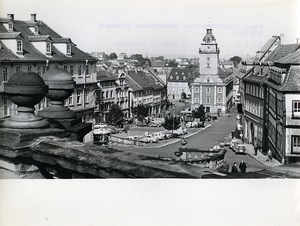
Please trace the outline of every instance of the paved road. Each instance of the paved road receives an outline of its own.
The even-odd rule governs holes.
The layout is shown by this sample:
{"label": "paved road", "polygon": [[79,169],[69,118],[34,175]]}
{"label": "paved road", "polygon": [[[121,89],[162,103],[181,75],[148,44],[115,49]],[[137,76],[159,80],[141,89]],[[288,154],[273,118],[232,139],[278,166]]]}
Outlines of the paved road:
{"label": "paved road", "polygon": [[[202,149],[206,150],[213,146],[218,144],[223,141],[224,137],[229,137],[231,133],[236,127],[236,121],[235,114],[229,117],[227,116],[221,116],[218,120],[214,121],[210,127],[203,130],[188,138],[187,148],[195,148]],[[180,142],[176,142],[159,148],[151,148],[129,147],[124,147],[118,146],[117,148],[125,151],[132,152],[144,155],[158,157],[158,156],[167,157],[174,157],[174,152],[177,151],[180,146]],[[246,155],[236,155],[232,150],[228,149],[225,158],[226,161],[231,167],[235,161],[238,163],[243,160],[248,166],[248,171],[256,171],[261,170],[265,168],[265,166],[250,156]],[[162,145],[163,145],[163,141],[160,141]]]}

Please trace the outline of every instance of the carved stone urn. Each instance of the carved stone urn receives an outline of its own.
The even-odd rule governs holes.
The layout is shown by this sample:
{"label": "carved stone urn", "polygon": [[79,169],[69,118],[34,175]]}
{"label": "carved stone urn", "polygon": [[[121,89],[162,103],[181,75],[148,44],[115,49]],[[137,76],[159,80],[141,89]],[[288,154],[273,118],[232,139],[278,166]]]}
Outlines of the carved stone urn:
{"label": "carved stone urn", "polygon": [[3,126],[7,128],[20,129],[34,129],[48,127],[49,123],[41,117],[34,114],[34,106],[42,100],[45,95],[48,91],[48,86],[44,82],[42,78],[36,73],[32,72],[18,72],[12,75],[7,83],[4,87],[4,92],[10,99],[14,103],[18,106],[17,109],[18,113],[15,115],[4,121]]}
{"label": "carved stone urn", "polygon": [[65,70],[55,67],[56,68],[49,69],[42,77],[45,83],[49,87],[49,91],[45,96],[51,100],[50,106],[37,113],[42,117],[50,119],[63,120],[74,119],[76,114],[68,108],[64,106],[64,100],[68,98],[72,93],[75,87],[75,82],[71,74]]}

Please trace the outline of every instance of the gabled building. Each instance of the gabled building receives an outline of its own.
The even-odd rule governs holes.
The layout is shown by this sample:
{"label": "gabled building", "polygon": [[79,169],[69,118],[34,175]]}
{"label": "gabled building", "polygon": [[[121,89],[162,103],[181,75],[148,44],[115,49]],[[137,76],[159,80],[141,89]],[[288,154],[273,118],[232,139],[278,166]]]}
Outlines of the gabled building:
{"label": "gabled building", "polygon": [[166,107],[167,99],[167,87],[155,73],[150,70],[129,70],[127,73],[126,81],[130,88],[130,101],[131,105],[130,106],[131,110],[130,112],[132,116],[132,109],[136,107],[140,104],[149,105],[150,107],[150,116],[157,116],[165,111]]}
{"label": "gabled building", "polygon": [[194,81],[194,80],[197,76],[197,72],[193,69],[179,68],[172,68],[170,73],[167,79],[167,87],[168,99],[171,101],[176,101],[181,99],[183,94],[185,93],[186,97],[191,97],[191,93],[190,89],[189,84]]}
{"label": "gabled building", "polygon": [[[96,107],[95,94],[95,89],[97,89],[96,71],[95,68],[97,59],[82,51],[72,42],[70,38],[65,38],[59,35],[42,21],[36,19],[36,14],[31,14],[31,19],[27,21],[15,20],[14,14],[8,14],[8,18],[0,18],[0,118],[12,116],[16,113],[16,107],[3,95],[4,85],[15,72],[22,71],[30,71],[35,72],[42,76],[49,68],[58,67],[62,68],[68,71],[72,74],[76,82],[76,87],[74,92],[65,104],[75,111],[79,117],[82,117],[84,121],[93,121],[94,111]],[[49,105],[47,98],[46,98],[38,104],[37,108],[40,109]]]}
{"label": "gabled building", "polygon": [[196,109],[201,105],[205,105],[206,112],[217,113],[225,113],[226,109],[226,85],[225,78],[229,75],[226,70],[219,66],[219,50],[218,45],[214,36],[210,28],[206,30],[206,34],[203,39],[203,41],[199,50],[199,67],[199,76],[190,84],[191,94],[191,106],[192,110]]}

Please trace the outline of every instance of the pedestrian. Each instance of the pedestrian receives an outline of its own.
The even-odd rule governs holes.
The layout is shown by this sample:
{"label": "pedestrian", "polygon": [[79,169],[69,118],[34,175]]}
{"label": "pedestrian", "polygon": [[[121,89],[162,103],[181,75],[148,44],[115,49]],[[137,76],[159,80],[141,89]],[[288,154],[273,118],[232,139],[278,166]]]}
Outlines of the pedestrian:
{"label": "pedestrian", "polygon": [[272,151],[269,149],[267,153],[268,159],[267,161],[272,161]]}
{"label": "pedestrian", "polygon": [[254,148],[254,155],[257,155],[258,147],[256,145]]}
{"label": "pedestrian", "polygon": [[237,163],[235,162],[232,167],[231,170],[232,173],[237,174],[238,174],[238,172]]}
{"label": "pedestrian", "polygon": [[239,165],[240,170],[242,173],[246,173],[247,166],[245,162],[243,161],[241,161]]}

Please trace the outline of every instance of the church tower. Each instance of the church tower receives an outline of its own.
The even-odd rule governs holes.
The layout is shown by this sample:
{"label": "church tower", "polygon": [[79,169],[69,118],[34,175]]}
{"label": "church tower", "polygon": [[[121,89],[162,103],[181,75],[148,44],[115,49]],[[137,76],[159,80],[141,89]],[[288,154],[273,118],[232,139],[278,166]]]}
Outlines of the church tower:
{"label": "church tower", "polygon": [[199,62],[200,67],[199,71],[200,75],[217,75],[218,71],[219,52],[218,45],[210,27],[206,30],[206,34],[203,39],[203,43],[202,41],[201,46],[199,49],[199,55],[200,53]]}

